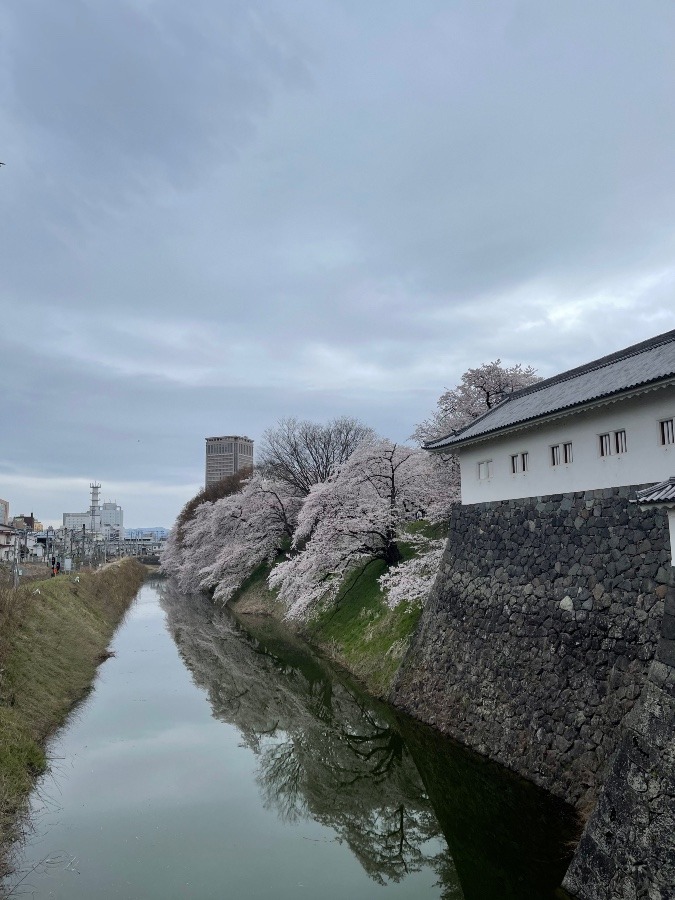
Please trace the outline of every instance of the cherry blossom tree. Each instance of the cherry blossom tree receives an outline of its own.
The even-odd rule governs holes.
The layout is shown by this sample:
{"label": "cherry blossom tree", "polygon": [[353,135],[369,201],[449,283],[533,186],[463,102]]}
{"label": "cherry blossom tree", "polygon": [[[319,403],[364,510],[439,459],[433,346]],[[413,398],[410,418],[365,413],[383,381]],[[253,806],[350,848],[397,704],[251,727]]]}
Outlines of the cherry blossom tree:
{"label": "cherry blossom tree", "polygon": [[245,484],[242,490],[212,502],[206,502],[197,507],[191,519],[182,524],[182,533],[179,540],[178,527],[174,526],[162,558],[162,570],[174,577],[183,592],[210,591],[216,601],[226,603],[245,580],[261,562],[275,558],[285,544],[289,544],[293,535],[301,500],[289,490],[287,485],[264,478],[260,473],[255,473]]}
{"label": "cherry blossom tree", "polygon": [[[436,409],[432,416],[418,425],[412,436],[414,440],[423,443],[457,432],[488,411],[510,394],[540,381],[533,367],[519,364],[509,367],[502,366],[501,359],[465,371],[458,386],[452,390],[446,390],[439,398]],[[432,454],[432,465],[437,485],[449,502],[459,502],[461,494],[459,461],[454,453]]]}
{"label": "cherry blossom tree", "polygon": [[272,570],[269,580],[271,586],[279,589],[279,599],[287,605],[289,617],[304,618],[318,602],[334,600],[347,573],[359,565],[378,559],[393,567],[402,561],[399,542],[410,538],[404,532],[405,524],[438,512],[444,501],[437,489],[431,461],[426,452],[384,440],[376,440],[360,445],[347,461],[324,483],[313,487],[298,516],[298,524],[293,540],[293,547],[297,552]]}
{"label": "cherry blossom tree", "polygon": [[241,491],[244,484],[251,476],[252,472],[251,468],[243,468],[233,474],[226,476],[216,482],[205,487],[186,503],[176,519],[177,535],[178,542],[182,542],[182,530],[185,524],[191,520],[199,506],[207,502],[214,502],[222,498]]}
{"label": "cherry blossom tree", "polygon": [[433,539],[420,535],[407,537],[407,542],[415,545],[416,553],[414,557],[388,569],[378,580],[381,589],[384,595],[387,606],[394,608],[401,603],[422,604],[426,598],[436,577],[446,543],[446,539]]}
{"label": "cherry blossom tree", "polygon": [[532,366],[523,367],[520,363],[510,367],[503,367],[498,359],[465,372],[458,386],[451,390],[446,390],[439,398],[436,410],[431,417],[418,425],[413,435],[414,439],[422,443],[448,435],[465,427],[499,403],[508,395],[538,382],[541,380]]}

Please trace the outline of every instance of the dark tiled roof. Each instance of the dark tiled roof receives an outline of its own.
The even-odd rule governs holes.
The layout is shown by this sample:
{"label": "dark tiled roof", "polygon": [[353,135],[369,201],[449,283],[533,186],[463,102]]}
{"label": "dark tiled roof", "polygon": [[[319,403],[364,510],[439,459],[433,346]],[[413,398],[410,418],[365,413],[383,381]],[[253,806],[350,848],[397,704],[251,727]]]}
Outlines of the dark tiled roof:
{"label": "dark tiled roof", "polygon": [[675,502],[675,477],[670,477],[669,479],[637,492],[635,502],[639,504],[650,504],[664,502]]}
{"label": "dark tiled roof", "polygon": [[510,395],[502,402],[459,432],[425,444],[426,449],[440,449],[457,445],[540,418],[643,386],[659,382],[675,377],[675,330],[673,330],[543,381]]}

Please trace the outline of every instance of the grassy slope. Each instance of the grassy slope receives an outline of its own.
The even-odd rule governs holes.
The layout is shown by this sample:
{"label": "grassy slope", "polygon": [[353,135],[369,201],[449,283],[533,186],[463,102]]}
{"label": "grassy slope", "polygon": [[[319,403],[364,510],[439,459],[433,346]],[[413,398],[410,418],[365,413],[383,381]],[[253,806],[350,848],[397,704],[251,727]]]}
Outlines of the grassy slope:
{"label": "grassy slope", "polygon": [[[421,609],[402,604],[394,610],[387,609],[376,579],[385,571],[385,563],[375,561],[349,574],[340,593],[337,606],[321,611],[303,629],[303,635],[312,643],[359,678],[372,694],[382,697],[386,695],[420,615]],[[232,601],[238,614],[267,614],[282,619],[283,609],[266,585],[269,566],[261,565],[251,576]]]}
{"label": "grassy slope", "polygon": [[116,627],[145,576],[145,570],[137,562],[128,560],[95,573],[82,573],[78,584],[67,575],[32,583],[16,592],[5,591],[0,599],[0,842],[11,836],[13,821],[37,775],[45,769],[44,741],[64,720],[71,708],[90,688],[97,666],[105,656],[105,650]]}
{"label": "grassy slope", "polygon": [[375,696],[383,697],[387,694],[421,613],[420,607],[403,604],[392,610],[387,607],[377,581],[378,577],[386,571],[386,565],[379,559],[353,572],[347,577],[340,593],[337,606],[320,612],[307,626],[308,637],[357,676]]}

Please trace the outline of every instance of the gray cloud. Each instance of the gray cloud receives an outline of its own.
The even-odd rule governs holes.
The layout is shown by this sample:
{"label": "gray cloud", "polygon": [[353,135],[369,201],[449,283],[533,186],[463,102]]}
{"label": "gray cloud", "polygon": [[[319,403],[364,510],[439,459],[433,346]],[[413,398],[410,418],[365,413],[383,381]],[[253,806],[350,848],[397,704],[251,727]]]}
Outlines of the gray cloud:
{"label": "gray cloud", "polygon": [[[0,495],[54,519],[78,478],[143,485],[121,504],[135,510],[133,524],[170,520],[201,476],[203,438],[208,433],[238,431],[254,436],[287,413],[318,418],[353,412],[390,437],[403,440],[466,368],[494,358],[535,364],[544,376],[673,327],[675,142],[671,111],[675,74],[675,9],[663,0],[643,4],[506,2],[498,5],[394,2],[236,2],[149,0],[102,5],[91,0],[27,0],[0,14],[1,135],[0,216],[0,352],[9,383],[2,400],[6,432],[0,454]],[[60,479],[65,488],[47,494],[43,478]]]}

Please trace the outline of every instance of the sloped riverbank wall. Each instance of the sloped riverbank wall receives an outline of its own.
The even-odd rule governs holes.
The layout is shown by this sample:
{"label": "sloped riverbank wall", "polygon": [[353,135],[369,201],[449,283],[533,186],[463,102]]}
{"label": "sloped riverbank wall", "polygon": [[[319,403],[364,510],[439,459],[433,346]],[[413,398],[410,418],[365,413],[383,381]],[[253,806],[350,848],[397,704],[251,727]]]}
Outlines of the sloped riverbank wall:
{"label": "sloped riverbank wall", "polygon": [[[397,706],[530,779],[587,812],[601,796],[570,870],[566,886],[581,898],[674,897],[675,893],[662,893],[655,872],[661,857],[674,857],[673,770],[675,723],[675,604],[671,582],[671,558],[666,513],[660,510],[642,511],[632,502],[637,486],[457,507],[451,518],[448,543],[438,577],[389,698]],[[595,886],[588,883],[588,873],[594,866],[598,873]],[[650,852],[658,840],[662,849]],[[626,882],[618,893],[619,878]]]}
{"label": "sloped riverbank wall", "polygon": [[98,571],[34,581],[4,595],[0,649],[0,877],[10,868],[11,842],[20,831],[20,817],[37,775],[44,771],[48,762],[45,752],[45,741],[65,719],[73,707],[90,689],[97,667],[106,656],[109,641],[146,575],[146,571],[136,560],[126,559],[108,565]]}

